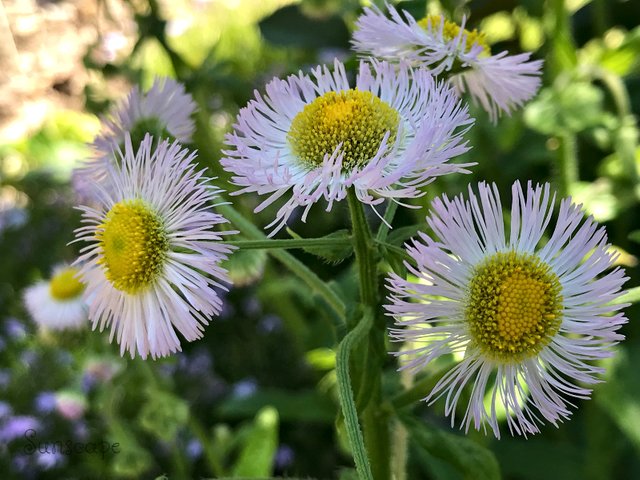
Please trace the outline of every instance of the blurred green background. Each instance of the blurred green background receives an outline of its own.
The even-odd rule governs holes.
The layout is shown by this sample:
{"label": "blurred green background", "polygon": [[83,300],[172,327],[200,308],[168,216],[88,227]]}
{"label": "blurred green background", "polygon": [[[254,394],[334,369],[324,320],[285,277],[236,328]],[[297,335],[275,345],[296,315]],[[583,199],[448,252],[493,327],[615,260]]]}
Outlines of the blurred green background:
{"label": "blurred green background", "polygon": [[[4,0],[0,5],[0,192],[0,470],[2,478],[181,478],[244,477],[356,478],[337,405],[334,345],[344,332],[338,331],[329,309],[277,263],[258,251],[240,251],[228,263],[236,285],[225,295],[225,311],[207,327],[203,340],[183,345],[184,353],[154,362],[121,358],[106,334],[86,330],[60,334],[38,332],[20,301],[24,287],[50,275],[53,265],[74,260],[78,246],[68,244],[80,222],[71,185],[71,168],[90,154],[87,145],[99,129],[99,118],[136,83],[148,88],[156,75],[172,76],[184,83],[199,105],[193,146],[222,189],[233,190],[219,164],[224,133],[229,131],[237,112],[268,80],[340,58],[353,68],[357,60],[349,49],[350,34],[364,1],[198,0],[159,1],[86,0],[32,1]],[[468,136],[472,150],[458,161],[478,162],[471,175],[446,175],[430,185],[421,210],[400,210],[389,241],[400,245],[413,233],[399,227],[422,222],[434,195],[464,192],[469,182],[494,181],[505,195],[514,180],[552,181],[559,191],[572,196],[606,228],[630,279],[625,287],[638,286],[637,254],[640,241],[638,116],[640,108],[640,1],[589,0],[453,0],[436,2],[410,1],[398,4],[418,17],[429,11],[443,11],[457,21],[466,13],[469,25],[485,31],[494,53],[530,51],[545,62],[542,90],[524,109],[492,125],[482,109],[471,106],[477,123]],[[410,439],[408,479],[621,479],[640,478],[640,331],[637,305],[627,309],[626,337],[590,401],[577,401],[572,420],[527,439],[505,436],[499,441],[474,431],[465,438],[449,428],[440,403],[431,408],[417,402],[410,407],[424,423]],[[25,451],[25,430],[34,428],[39,442],[119,443],[119,453],[46,454]],[[317,237],[348,226],[346,205],[336,205],[329,216],[320,205],[313,209],[309,224],[292,219],[288,226],[304,237]],[[293,252],[345,297],[357,292],[349,261],[331,265],[306,252]],[[262,227],[274,217],[273,208],[254,216],[257,197],[234,197],[234,204]],[[391,357],[387,364],[388,392],[397,391],[399,380]]]}

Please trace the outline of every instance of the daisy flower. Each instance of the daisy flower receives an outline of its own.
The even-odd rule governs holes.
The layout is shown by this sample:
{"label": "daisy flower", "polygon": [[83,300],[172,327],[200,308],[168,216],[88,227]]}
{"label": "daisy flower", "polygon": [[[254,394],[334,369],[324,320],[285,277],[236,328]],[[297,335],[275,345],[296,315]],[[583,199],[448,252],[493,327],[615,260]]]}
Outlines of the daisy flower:
{"label": "daisy flower", "polygon": [[62,265],[55,268],[51,279],[39,282],[27,288],[24,293],[24,301],[27,311],[39,326],[52,330],[81,327],[87,320],[87,307],[82,297],[86,286],[80,278],[78,269],[67,265]]}
{"label": "daisy flower", "polygon": [[368,7],[358,19],[352,41],[354,49],[360,53],[392,61],[402,60],[429,68],[434,74],[446,76],[460,94],[467,91],[488,113],[493,122],[503,112],[509,114],[535,95],[540,85],[542,61],[529,61],[530,53],[510,55],[505,51],[493,56],[482,32],[465,30],[465,20],[459,25],[446,19],[441,15],[430,15],[417,22],[406,10],[401,15],[393,6],[387,5],[390,17],[386,17],[376,6]]}
{"label": "daisy flower", "polygon": [[87,188],[97,182],[105,183],[107,166],[118,159],[112,154],[115,149],[124,149],[125,135],[130,135],[133,145],[139,145],[148,133],[159,141],[166,138],[184,143],[190,143],[195,127],[192,115],[196,109],[196,105],[192,98],[185,90],[184,86],[171,78],[156,78],[149,90],[143,93],[139,86],[133,87],[126,99],[114,108],[107,117],[102,119],[101,133],[96,137],[91,145],[94,151],[94,157],[74,171],[74,186],[81,200],[92,199],[94,190],[87,191]]}
{"label": "daisy flower", "polygon": [[162,141],[159,145],[147,134],[139,147],[134,149],[130,138],[126,136],[124,153],[118,151],[119,163],[107,169],[108,179],[114,189],[101,189],[101,202],[97,208],[82,206],[84,226],[76,230],[76,240],[88,243],[77,262],[82,265],[81,273],[87,284],[85,296],[90,298],[89,316],[94,328],[111,326],[110,340],[117,339],[123,355],[127,350],[133,359],[136,352],[143,358],[164,356],[181,349],[177,331],[189,342],[199,338],[210,317],[220,312],[222,302],[213,287],[225,288],[221,283],[228,283],[227,272],[219,265],[233,249],[220,241],[224,235],[237,232],[215,231],[210,228],[226,222],[223,216],[213,212],[209,204],[220,191],[209,185],[208,181],[192,162],[196,156],[176,142]]}
{"label": "daisy flower", "polygon": [[406,265],[417,280],[406,280],[394,274],[389,278],[390,302],[386,307],[400,328],[390,330],[395,340],[408,342],[414,348],[397,354],[408,358],[403,368],[419,370],[442,355],[461,352],[465,357],[444,376],[425,399],[429,404],[445,396],[445,411],[454,426],[456,411],[464,386],[472,389],[461,424],[467,431],[472,423],[476,430],[489,426],[496,436],[500,435],[496,411],[499,402],[504,405],[511,434],[535,433],[544,420],[555,425],[570,416],[570,398],[588,398],[597,375],[604,371],[596,362],[612,355],[611,347],[624,338],[617,331],[627,320],[619,310],[627,305],[608,304],[622,294],[621,287],[626,279],[620,267],[609,271],[617,255],[610,252],[605,231],[568,198],[560,202],[558,217],[548,242],[543,240],[544,231],[550,223],[555,200],[548,185],[532,187],[529,182],[525,191],[517,181],[512,188],[513,199],[509,228],[505,226],[499,194],[495,185],[478,184],[478,196],[469,187],[469,201],[462,197],[437,199],[427,222],[438,239],[423,234],[406,249],[418,266]]}
{"label": "daisy flower", "polygon": [[271,236],[285,225],[292,212],[299,206],[305,207],[302,217],[304,222],[312,205],[323,197],[328,202],[327,211],[331,210],[333,202],[344,199],[348,188],[353,187],[360,201],[375,206],[386,199],[412,198],[423,195],[419,188],[429,183],[437,176],[453,172],[468,172],[463,168],[471,164],[457,165],[447,163],[451,158],[468,150],[462,136],[472,123],[466,108],[462,106],[453,91],[443,83],[438,84],[428,72],[401,65],[399,69],[385,62],[361,63],[354,87],[350,85],[343,64],[336,60],[333,73],[325,65],[312,70],[313,79],[302,73],[290,76],[285,80],[275,79],[266,86],[266,97],[256,92],[255,99],[240,111],[233,132],[226,137],[226,143],[230,146],[221,162],[226,171],[233,172],[232,182],[243,188],[235,193],[256,192],[260,195],[270,195],[254,211],[259,211],[291,191],[291,196],[278,211],[275,220],[267,228],[274,227]]}

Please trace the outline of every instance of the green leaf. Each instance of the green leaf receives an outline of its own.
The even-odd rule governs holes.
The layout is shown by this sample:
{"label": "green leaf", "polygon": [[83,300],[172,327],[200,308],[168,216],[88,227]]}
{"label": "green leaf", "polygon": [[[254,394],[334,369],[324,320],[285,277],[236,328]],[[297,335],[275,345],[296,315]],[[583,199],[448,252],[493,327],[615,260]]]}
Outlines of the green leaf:
{"label": "green leaf", "polygon": [[610,180],[606,178],[600,178],[593,182],[578,182],[572,185],[571,194],[574,202],[583,205],[585,210],[594,217],[597,222],[605,222],[616,217],[619,211],[620,206],[619,202],[614,194]]}
{"label": "green leaf", "polygon": [[296,421],[309,422],[332,423],[336,414],[335,406],[331,400],[317,392],[311,390],[307,391],[289,391],[275,389],[261,390],[250,396],[243,398],[230,398],[222,403],[216,413],[225,418],[246,418],[256,414],[263,407],[270,405],[276,408],[282,421]]}
{"label": "green leaf", "polygon": [[628,234],[628,239],[636,243],[640,243],[640,230],[635,230]]}
{"label": "green leaf", "polygon": [[535,100],[526,105],[524,116],[525,123],[531,128],[546,135],[553,135],[563,131],[567,131],[577,133],[586,129],[594,127],[603,123],[605,117],[603,107],[604,94],[600,89],[587,82],[572,82],[566,86],[566,78],[562,78],[563,81],[557,81],[554,87],[543,89]]}
{"label": "green leaf", "polygon": [[270,16],[259,23],[260,30],[264,38],[269,42],[275,45],[312,49],[327,48],[348,48],[350,35],[345,23],[340,17],[334,15],[325,17],[313,18],[303,13],[299,6],[286,6],[278,10]]}
{"label": "green leaf", "polygon": [[240,453],[240,456],[233,469],[233,476],[238,477],[257,478],[270,477],[272,474],[274,458],[278,444],[278,430],[279,422],[278,413],[276,409],[272,407],[265,407],[258,412],[256,416],[251,430],[247,437]]}
{"label": "green leaf", "polygon": [[349,362],[350,352],[357,343],[366,337],[372,325],[372,314],[367,311],[354,329],[345,336],[338,348],[336,362],[336,366],[338,385],[339,400],[344,417],[347,434],[352,451],[356,467],[360,478],[369,479],[373,478],[359,422],[349,374]]}
{"label": "green leaf", "polygon": [[[303,247],[304,251],[320,258],[330,264],[337,265],[352,255],[353,251],[352,245],[341,245],[336,246],[316,247]],[[350,238],[350,234],[348,230],[342,229],[319,238],[328,239],[333,239],[346,240]],[[287,228],[288,233],[295,239],[303,240],[303,238],[297,234],[292,229]]]}
{"label": "green leaf", "polygon": [[[615,48],[605,50],[600,58],[600,65],[611,72],[621,76],[625,76],[634,73],[640,72],[640,27],[638,27],[627,33],[620,45]],[[620,31],[619,35],[624,35]]]}
{"label": "green leaf", "polygon": [[410,431],[412,440],[431,455],[444,461],[452,466],[462,475],[465,480],[499,480],[501,476],[498,462],[491,451],[468,438],[437,429],[427,424],[410,419],[403,419]]}
{"label": "green leaf", "polygon": [[422,223],[424,224],[419,224],[406,226],[393,229],[389,234],[387,238],[387,243],[400,246],[405,242],[411,238],[416,236],[419,231],[424,231],[427,227],[426,223]]}

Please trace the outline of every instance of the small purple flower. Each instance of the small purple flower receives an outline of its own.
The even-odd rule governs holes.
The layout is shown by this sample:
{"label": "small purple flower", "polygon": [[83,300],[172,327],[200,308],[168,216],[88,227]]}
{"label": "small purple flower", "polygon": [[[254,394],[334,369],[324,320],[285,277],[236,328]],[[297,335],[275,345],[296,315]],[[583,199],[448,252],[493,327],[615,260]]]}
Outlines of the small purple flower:
{"label": "small purple flower", "polygon": [[278,448],[275,454],[274,462],[276,469],[282,470],[290,466],[293,462],[295,458],[295,453],[293,449],[289,446],[285,444],[281,444]]}
{"label": "small purple flower", "polygon": [[14,469],[19,472],[24,472],[29,467],[30,461],[30,457],[26,455],[16,455],[12,460],[12,464]]}
{"label": "small purple flower", "polygon": [[12,339],[17,340],[23,338],[27,334],[26,328],[24,324],[18,320],[14,318],[9,318],[5,324],[5,330],[7,335]]}
{"label": "small purple flower", "polygon": [[211,354],[207,350],[199,349],[187,358],[184,367],[188,375],[195,376],[201,376],[212,371],[213,361]]}
{"label": "small purple flower", "polygon": [[42,414],[46,414],[51,412],[55,410],[56,406],[56,397],[55,393],[49,391],[45,391],[40,393],[36,396],[35,403],[35,408],[38,413]]}
{"label": "small purple flower", "polygon": [[261,311],[262,307],[261,302],[255,297],[251,297],[243,303],[243,308],[245,312],[250,315],[256,315]]}
{"label": "small purple flower", "polygon": [[49,470],[63,464],[65,460],[63,455],[59,452],[47,452],[43,453],[39,453],[36,459],[38,466],[45,470]]}
{"label": "small purple flower", "polygon": [[186,446],[186,453],[189,458],[193,460],[198,458],[202,455],[203,449],[202,444],[196,439],[191,439]]}
{"label": "small purple flower", "polygon": [[9,385],[9,384],[11,380],[11,375],[9,370],[7,369],[0,369],[0,388],[4,388]]}
{"label": "small purple flower", "polygon": [[12,409],[10,405],[6,402],[2,401],[0,401],[0,420],[2,420],[12,414]]}
{"label": "small purple flower", "polygon": [[90,435],[89,427],[88,427],[86,422],[82,420],[77,420],[79,421],[74,422],[73,426],[74,438],[80,441],[84,441],[88,439]]}
{"label": "small purple flower", "polygon": [[259,324],[260,330],[266,333],[270,333],[279,330],[282,325],[282,321],[280,317],[276,315],[272,314],[266,314],[261,320]]}
{"label": "small purple flower", "polygon": [[0,427],[0,442],[7,443],[24,436],[27,431],[32,430],[38,430],[41,426],[39,421],[35,417],[29,416],[15,416],[13,417],[9,417]]}
{"label": "small purple flower", "polygon": [[24,350],[20,355],[20,361],[25,365],[31,367],[36,361],[38,356],[36,352],[32,350]]}
{"label": "small purple flower", "polygon": [[243,398],[248,397],[252,395],[257,391],[258,387],[257,382],[253,379],[245,379],[233,385],[232,395],[236,398]]}

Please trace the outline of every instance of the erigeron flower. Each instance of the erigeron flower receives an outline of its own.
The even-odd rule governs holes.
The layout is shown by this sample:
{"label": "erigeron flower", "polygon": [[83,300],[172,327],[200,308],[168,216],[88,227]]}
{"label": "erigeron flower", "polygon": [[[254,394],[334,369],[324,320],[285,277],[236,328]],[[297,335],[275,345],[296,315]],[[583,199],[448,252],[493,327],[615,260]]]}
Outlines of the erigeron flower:
{"label": "erigeron flower", "polygon": [[465,29],[465,20],[460,26],[439,15],[430,15],[417,22],[406,10],[401,15],[393,6],[387,5],[390,19],[375,6],[366,8],[357,21],[352,41],[354,49],[360,53],[392,61],[407,61],[415,65],[425,66],[435,74],[446,76],[460,93],[467,91],[495,121],[502,111],[509,114],[535,95],[540,85],[542,61],[529,61],[530,53],[510,55],[506,51],[493,55],[484,35],[476,30],[470,31]]}
{"label": "erigeron flower", "polygon": [[450,159],[469,150],[462,138],[472,121],[451,88],[442,83],[437,83],[428,72],[401,65],[398,69],[385,62],[361,63],[354,87],[350,85],[343,65],[336,59],[333,73],[324,65],[312,70],[313,79],[302,73],[290,76],[285,80],[275,79],[266,86],[266,96],[256,92],[255,99],[239,112],[233,132],[225,137],[229,148],[221,162],[226,171],[233,172],[232,182],[242,188],[236,194],[253,192],[268,196],[256,209],[256,213],[283,196],[290,195],[268,228],[273,227],[272,235],[286,224],[288,218],[297,207],[305,207],[302,217],[304,221],[312,205],[323,198],[328,202],[327,211],[331,210],[333,203],[345,198],[348,188],[354,189],[360,201],[370,205],[377,205],[386,199],[414,198],[422,195],[420,188],[429,183],[437,176],[453,172],[467,172],[464,168],[471,164],[448,164]]}
{"label": "erigeron flower", "polygon": [[196,109],[195,103],[182,84],[170,78],[156,78],[148,91],[143,92],[139,86],[134,86],[124,101],[120,103],[102,120],[101,131],[91,145],[95,156],[74,170],[74,185],[81,200],[94,199],[94,190],[90,187],[97,182],[105,185],[107,166],[119,160],[113,153],[117,149],[123,149],[126,135],[130,136],[134,146],[140,145],[146,134],[150,134],[158,141],[163,139],[176,140],[182,143],[189,143],[195,130],[194,120],[191,118]]}
{"label": "erigeron flower", "polygon": [[62,265],[55,268],[51,279],[38,282],[24,290],[24,304],[30,315],[39,326],[51,330],[60,330],[70,328],[79,328],[87,322],[87,308],[83,296],[85,285],[79,276],[79,272],[77,268],[66,265]]}
{"label": "erigeron flower", "polygon": [[82,206],[84,227],[76,230],[76,240],[88,243],[78,261],[82,265],[81,272],[87,284],[86,295],[90,299],[89,317],[95,328],[111,327],[111,341],[115,336],[123,354],[127,350],[133,359],[136,351],[144,359],[150,354],[153,359],[180,350],[179,332],[188,342],[200,338],[210,317],[220,312],[222,302],[213,287],[225,288],[223,283],[228,283],[226,271],[218,265],[233,249],[221,241],[223,236],[234,232],[212,230],[215,226],[225,223],[225,218],[214,212],[210,204],[220,191],[209,184],[202,171],[196,171],[195,156],[177,142],[170,144],[166,139],[158,144],[147,134],[142,143],[134,148],[128,136],[125,141],[125,151],[118,153],[119,161],[107,169],[108,179],[113,189],[100,189],[101,197],[98,208]]}
{"label": "erigeron flower", "polygon": [[[621,268],[609,270],[617,255],[610,252],[605,231],[568,198],[560,202],[558,218],[547,241],[543,233],[550,223],[555,201],[548,185],[532,187],[529,182],[525,192],[517,181],[513,186],[510,225],[506,227],[497,187],[480,183],[477,195],[469,187],[469,200],[465,201],[462,195],[451,200],[445,196],[433,202],[433,213],[426,220],[435,234],[435,239],[423,234],[406,249],[417,265],[407,267],[415,279],[410,281],[393,274],[389,279],[390,304],[385,307],[395,319],[398,328],[391,330],[391,337],[414,346],[397,354],[407,360],[403,368],[421,369],[442,355],[464,352],[464,358],[442,377],[425,399],[429,404],[444,396],[446,413],[454,426],[457,408],[464,412],[460,427],[490,428],[498,438],[500,434],[496,412],[499,402],[505,406],[509,431],[513,434],[535,433],[544,420],[555,425],[570,416],[571,398],[588,398],[598,375],[604,371],[597,361],[612,355],[611,347],[624,338],[616,332],[627,320],[619,310],[626,305],[610,305],[621,293],[621,287],[626,279]],[[458,406],[464,386],[470,387],[469,404]]]}

